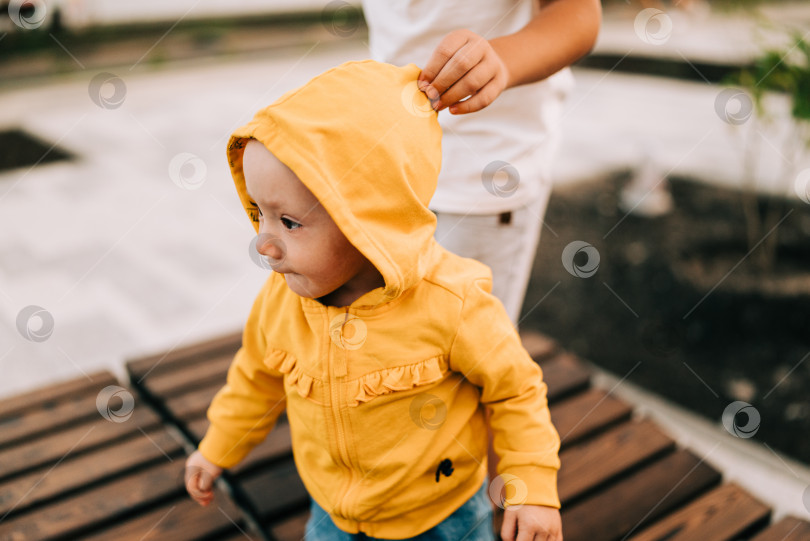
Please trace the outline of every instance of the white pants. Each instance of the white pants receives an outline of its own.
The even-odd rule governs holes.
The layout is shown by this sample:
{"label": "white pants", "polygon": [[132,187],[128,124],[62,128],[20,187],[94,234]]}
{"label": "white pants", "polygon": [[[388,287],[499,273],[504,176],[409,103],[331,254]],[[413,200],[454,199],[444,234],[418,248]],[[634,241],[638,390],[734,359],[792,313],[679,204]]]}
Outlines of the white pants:
{"label": "white pants", "polygon": [[483,215],[436,212],[437,220],[436,240],[446,249],[458,255],[475,259],[489,266],[493,275],[493,294],[500,299],[513,323],[517,325],[536,252],[548,200],[548,191],[545,196],[530,204],[512,211],[508,216],[501,214],[489,214]]}

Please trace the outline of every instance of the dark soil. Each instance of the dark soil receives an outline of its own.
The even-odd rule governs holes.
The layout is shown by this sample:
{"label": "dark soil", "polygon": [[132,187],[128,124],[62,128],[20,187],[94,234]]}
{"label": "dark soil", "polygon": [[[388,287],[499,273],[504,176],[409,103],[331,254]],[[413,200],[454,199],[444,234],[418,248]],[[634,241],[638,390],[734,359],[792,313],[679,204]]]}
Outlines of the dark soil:
{"label": "dark soil", "polygon": [[[787,216],[775,231],[780,241],[774,270],[765,276],[755,268],[756,251],[748,254],[741,192],[682,179],[669,180],[676,210],[663,217],[651,219],[628,215],[617,208],[618,192],[629,175],[619,174],[601,180],[556,189],[551,198],[524,309],[523,325],[554,336],[562,346],[612,372],[719,423],[725,409],[735,399],[751,403],[762,418],[754,439],[810,464],[810,331],[810,206],[797,201],[779,201],[779,217]],[[574,277],[563,267],[561,256],[566,245],[577,240],[592,244],[601,256],[598,271],[589,278]],[[585,265],[588,256],[580,254],[574,264]],[[745,413],[736,419],[740,426],[746,424]]]}

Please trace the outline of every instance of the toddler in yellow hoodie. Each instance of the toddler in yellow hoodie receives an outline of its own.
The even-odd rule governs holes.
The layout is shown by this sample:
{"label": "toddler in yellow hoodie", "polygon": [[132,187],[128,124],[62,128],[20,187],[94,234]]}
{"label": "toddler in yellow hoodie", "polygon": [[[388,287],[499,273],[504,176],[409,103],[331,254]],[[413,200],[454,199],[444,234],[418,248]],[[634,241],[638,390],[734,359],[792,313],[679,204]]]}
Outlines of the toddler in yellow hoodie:
{"label": "toddler in yellow hoodie", "polygon": [[[559,438],[550,420],[541,370],[529,357],[500,302],[490,294],[491,278],[488,267],[445,251],[433,238],[436,220],[427,206],[434,191],[441,163],[441,130],[427,97],[416,89],[420,69],[367,61],[347,63],[328,71],[258,112],[252,121],[232,134],[227,153],[238,195],[259,236],[256,247],[273,268],[248,317],[241,346],[229,369],[227,381],[208,408],[209,428],[197,451],[188,459],[186,486],[193,498],[205,506],[212,500],[212,482],[223,470],[240,462],[269,433],[281,412],[287,411],[296,466],[313,501],[306,540],[376,539],[465,540],[492,539],[490,500],[505,509],[501,536],[506,540],[562,540],[556,484]],[[499,460],[498,475],[487,489],[487,408]]]}

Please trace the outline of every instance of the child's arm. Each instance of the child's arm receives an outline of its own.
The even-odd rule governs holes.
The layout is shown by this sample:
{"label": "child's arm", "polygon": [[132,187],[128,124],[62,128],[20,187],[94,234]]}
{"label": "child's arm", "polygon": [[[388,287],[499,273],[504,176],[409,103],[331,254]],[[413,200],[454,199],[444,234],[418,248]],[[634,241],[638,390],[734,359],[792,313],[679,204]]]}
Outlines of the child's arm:
{"label": "child's arm", "polygon": [[[516,33],[488,40],[469,30],[456,30],[446,35],[439,44],[428,61],[418,79],[420,87],[434,103],[436,111],[450,106],[450,113],[457,114],[475,112],[489,105],[507,88],[544,79],[585,55],[594,45],[601,20],[601,5],[599,0],[541,0],[539,11],[527,25]],[[471,96],[467,101],[458,102],[467,96]]]}
{"label": "child's arm", "polygon": [[196,452],[189,457],[186,464],[186,488],[193,499],[202,505],[207,505],[213,497],[212,489],[214,480],[221,474],[223,468],[230,468],[238,463],[258,444],[264,440],[285,408],[286,400],[282,374],[267,366],[268,357],[283,353],[269,350],[263,329],[268,312],[267,307],[275,305],[272,295],[273,273],[259,293],[248,317],[242,340],[242,346],[236,354],[229,368],[226,385],[219,390],[208,409],[207,415],[210,425]]}
{"label": "child's arm", "polygon": [[494,449],[499,458],[498,471],[502,494],[496,504],[506,508],[502,530],[503,540],[534,539],[533,534],[539,534],[539,539],[559,540],[561,533],[557,484],[557,471],[560,465],[558,453],[561,439],[551,422],[546,396],[546,386],[542,379],[542,371],[526,352],[501,303],[489,293],[489,281],[480,280],[469,288],[464,297],[459,326],[450,351],[450,368],[462,374],[471,383],[480,389],[480,402],[489,409]]}

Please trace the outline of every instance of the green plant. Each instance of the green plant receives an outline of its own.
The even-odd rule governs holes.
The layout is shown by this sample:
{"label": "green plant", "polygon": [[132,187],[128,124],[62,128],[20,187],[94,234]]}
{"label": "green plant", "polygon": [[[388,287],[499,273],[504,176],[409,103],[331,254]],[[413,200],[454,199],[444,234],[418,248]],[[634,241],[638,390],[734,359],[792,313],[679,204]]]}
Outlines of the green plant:
{"label": "green plant", "polygon": [[[790,43],[782,49],[766,51],[756,59],[751,67],[742,70],[730,77],[727,82],[744,90],[750,97],[755,120],[766,126],[773,126],[776,117],[767,96],[772,93],[787,95],[790,107],[790,127],[783,142],[777,145],[782,158],[782,170],[779,176],[786,184],[795,181],[799,161],[810,145],[810,43],[801,33],[792,33]],[[765,273],[772,270],[776,260],[776,251],[778,243],[778,229],[785,203],[783,198],[775,195],[767,196],[763,205],[756,189],[757,159],[764,136],[757,127],[748,126],[745,134],[744,153],[744,175],[743,206],[746,219],[747,239],[752,258],[758,270]],[[748,121],[748,117],[730,123],[739,128]]]}

